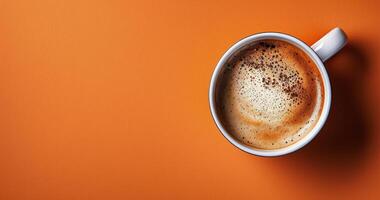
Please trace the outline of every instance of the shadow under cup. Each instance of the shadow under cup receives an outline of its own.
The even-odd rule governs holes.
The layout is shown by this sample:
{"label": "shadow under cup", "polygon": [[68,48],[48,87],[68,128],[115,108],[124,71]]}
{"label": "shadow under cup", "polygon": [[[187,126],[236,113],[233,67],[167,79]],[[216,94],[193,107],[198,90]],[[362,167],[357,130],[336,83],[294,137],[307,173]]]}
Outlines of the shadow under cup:
{"label": "shadow under cup", "polygon": [[[295,151],[301,148],[307,144],[317,135],[327,119],[329,113],[331,102],[331,88],[329,78],[323,63],[313,49],[300,40],[292,36],[282,33],[269,32],[265,33],[261,33],[249,36],[241,40],[228,49],[226,53],[222,57],[218,63],[213,73],[210,84],[209,93],[209,98],[210,110],[215,123],[222,134],[231,144],[243,151],[255,155],[268,157],[285,155]],[[323,107],[319,118],[312,129],[301,139],[297,142],[288,146],[281,148],[268,150],[255,148],[255,147],[244,144],[240,140],[235,138],[232,134],[230,134],[223,124],[220,114],[218,106],[216,102],[218,89],[221,83],[221,76],[226,68],[226,64],[238,54],[254,44],[263,40],[278,40],[286,42],[300,49],[315,63],[322,78],[324,91]]]}

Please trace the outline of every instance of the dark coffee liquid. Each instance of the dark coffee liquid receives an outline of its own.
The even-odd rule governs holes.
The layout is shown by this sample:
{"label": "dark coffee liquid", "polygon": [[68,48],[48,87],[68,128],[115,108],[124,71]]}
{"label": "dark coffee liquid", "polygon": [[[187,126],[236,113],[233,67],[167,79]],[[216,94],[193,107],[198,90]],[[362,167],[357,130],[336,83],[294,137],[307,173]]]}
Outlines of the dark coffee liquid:
{"label": "dark coffee liquid", "polygon": [[275,149],[284,147],[295,143],[308,134],[318,120],[323,107],[324,93],[323,82],[319,71],[316,65],[305,52],[289,43],[276,40],[263,40],[243,50],[236,55],[227,63],[217,84],[217,95],[216,102],[223,125],[235,138],[248,145],[261,149]]}

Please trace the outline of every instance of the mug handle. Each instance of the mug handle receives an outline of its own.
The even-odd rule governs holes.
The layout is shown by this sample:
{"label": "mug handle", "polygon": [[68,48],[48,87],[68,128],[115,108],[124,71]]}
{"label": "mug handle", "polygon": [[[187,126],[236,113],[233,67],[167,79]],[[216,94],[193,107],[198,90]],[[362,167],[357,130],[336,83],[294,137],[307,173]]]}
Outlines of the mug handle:
{"label": "mug handle", "polygon": [[319,40],[310,47],[316,52],[320,59],[324,62],[334,55],[335,54],[341,49],[344,47],[347,42],[347,37],[343,30],[337,27],[332,30],[325,35]]}

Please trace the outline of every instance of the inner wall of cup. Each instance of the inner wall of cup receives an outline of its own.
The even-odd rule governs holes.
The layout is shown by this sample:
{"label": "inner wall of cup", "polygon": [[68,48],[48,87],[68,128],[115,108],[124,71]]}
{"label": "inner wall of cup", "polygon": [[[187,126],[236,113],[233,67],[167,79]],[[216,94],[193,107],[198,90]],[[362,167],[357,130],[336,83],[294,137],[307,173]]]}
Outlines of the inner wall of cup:
{"label": "inner wall of cup", "polygon": [[[284,154],[292,152],[302,147],[311,141],[317,134],[324,123],[327,117],[330,107],[330,93],[331,89],[327,74],[325,70],[322,62],[313,50],[307,45],[298,39],[288,35],[277,33],[273,33],[273,36],[266,36],[250,39],[250,37],[244,39],[237,43],[226,52],[224,56],[218,64],[219,69],[217,69],[216,79],[214,85],[213,103],[216,116],[214,118],[220,130],[223,134],[232,144],[236,146],[242,150],[252,154],[258,155],[258,152],[277,152],[287,150]],[[218,105],[217,100],[218,92],[220,85],[221,76],[226,67],[225,64],[229,62],[236,55],[260,41],[268,39],[277,40],[286,42],[291,44],[297,47],[308,55],[318,68],[320,74],[323,80],[324,94],[324,102],[321,114],[319,117],[318,121],[312,129],[306,136],[296,143],[289,146],[278,149],[269,150],[254,148],[256,147],[249,146],[243,143],[232,134],[229,133],[224,127],[223,121],[219,119],[220,113],[220,109],[215,105]],[[252,150],[256,152],[252,152]]]}

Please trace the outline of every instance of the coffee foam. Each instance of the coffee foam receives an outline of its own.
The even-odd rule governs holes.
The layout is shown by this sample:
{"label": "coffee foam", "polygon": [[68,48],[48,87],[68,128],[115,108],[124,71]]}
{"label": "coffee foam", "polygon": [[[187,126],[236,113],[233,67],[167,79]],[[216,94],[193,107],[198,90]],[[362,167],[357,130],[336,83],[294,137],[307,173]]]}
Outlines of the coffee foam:
{"label": "coffee foam", "polygon": [[323,87],[323,82],[317,67],[303,51],[292,45],[283,41],[271,40],[266,40],[253,45],[237,54],[228,62],[226,67],[219,82],[219,89],[217,93],[217,104],[220,109],[223,123],[226,129],[235,137],[246,144],[261,149],[275,149],[284,147],[292,144],[298,141],[306,135],[313,127],[317,121],[322,110],[324,94]]}

